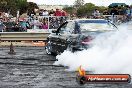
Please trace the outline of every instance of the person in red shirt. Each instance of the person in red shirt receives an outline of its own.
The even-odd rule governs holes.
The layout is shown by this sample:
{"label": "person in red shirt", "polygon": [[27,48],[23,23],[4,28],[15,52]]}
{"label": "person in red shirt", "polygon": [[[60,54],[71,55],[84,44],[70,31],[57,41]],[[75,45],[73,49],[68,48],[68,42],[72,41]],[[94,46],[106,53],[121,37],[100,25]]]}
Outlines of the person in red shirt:
{"label": "person in red shirt", "polygon": [[67,16],[67,15],[66,11],[62,10],[62,16]]}
{"label": "person in red shirt", "polygon": [[62,12],[58,9],[57,8],[54,14],[54,16],[62,16]]}

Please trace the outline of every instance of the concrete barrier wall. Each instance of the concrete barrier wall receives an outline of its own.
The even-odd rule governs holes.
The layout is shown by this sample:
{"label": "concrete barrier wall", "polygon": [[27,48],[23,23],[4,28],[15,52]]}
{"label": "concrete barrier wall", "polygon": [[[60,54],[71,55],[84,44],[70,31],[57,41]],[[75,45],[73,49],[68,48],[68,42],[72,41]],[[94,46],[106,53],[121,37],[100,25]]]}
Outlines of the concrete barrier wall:
{"label": "concrete barrier wall", "polygon": [[0,41],[45,41],[50,33],[49,32],[39,33],[41,32],[35,33],[21,32],[2,32],[4,33],[0,33]]}

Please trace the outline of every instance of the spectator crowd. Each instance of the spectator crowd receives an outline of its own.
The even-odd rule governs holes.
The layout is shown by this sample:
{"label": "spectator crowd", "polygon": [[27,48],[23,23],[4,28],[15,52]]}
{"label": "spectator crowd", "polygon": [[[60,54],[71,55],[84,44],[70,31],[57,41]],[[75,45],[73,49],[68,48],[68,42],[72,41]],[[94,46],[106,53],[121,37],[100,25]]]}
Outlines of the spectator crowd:
{"label": "spectator crowd", "polygon": [[51,29],[55,29],[59,27],[62,23],[68,19],[68,15],[64,10],[56,9],[56,11],[53,10],[53,9],[49,11],[45,10],[46,9],[42,9],[39,11],[39,15],[37,15],[34,11],[31,13],[27,15],[29,16],[25,17],[21,17],[16,20],[14,20],[10,18],[9,18],[5,20],[3,19],[6,17],[2,17],[0,21],[0,32],[4,31],[8,32],[19,31],[27,31],[27,29],[45,29],[43,30]]}
{"label": "spectator crowd", "polygon": [[[15,18],[17,19],[15,20],[13,20],[10,16],[9,18],[9,14],[5,13],[2,13],[3,16],[0,19],[0,32],[4,32],[4,31],[8,32],[21,31],[27,31],[27,29],[45,29],[43,30],[52,29],[56,29],[63,23],[68,19],[69,19],[67,12],[63,10],[58,9],[54,10],[52,9],[49,11],[45,9],[41,9],[37,12],[38,14],[34,11],[33,11],[29,13],[28,12],[26,17]],[[122,22],[130,21],[132,17],[132,7],[131,7],[127,5],[128,6],[118,6],[117,8],[117,6],[107,9],[104,10],[102,14],[101,14],[99,10],[97,9],[94,10],[92,16],[90,18],[98,19],[99,18],[103,18],[102,16],[106,15],[115,16],[113,15],[118,15],[118,20],[120,20]]]}
{"label": "spectator crowd", "polygon": [[[120,5],[122,6],[117,6],[107,9],[106,9],[103,11],[103,15],[114,15],[112,16],[118,15],[118,18],[117,19],[123,22],[126,22],[131,20],[132,16],[132,6],[128,6],[127,4],[126,6]],[[102,17],[100,11],[97,9],[95,9],[93,13],[93,18],[101,18]]]}

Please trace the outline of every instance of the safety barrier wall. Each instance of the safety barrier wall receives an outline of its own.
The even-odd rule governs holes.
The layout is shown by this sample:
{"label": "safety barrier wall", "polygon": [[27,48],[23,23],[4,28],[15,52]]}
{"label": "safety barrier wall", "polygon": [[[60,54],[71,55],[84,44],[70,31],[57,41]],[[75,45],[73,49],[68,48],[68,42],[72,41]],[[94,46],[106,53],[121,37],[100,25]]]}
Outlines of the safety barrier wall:
{"label": "safety barrier wall", "polygon": [[45,41],[50,33],[48,32],[42,33],[40,32],[36,33],[38,32],[34,33],[22,32],[4,32],[2,33],[1,31],[0,36],[0,41]]}

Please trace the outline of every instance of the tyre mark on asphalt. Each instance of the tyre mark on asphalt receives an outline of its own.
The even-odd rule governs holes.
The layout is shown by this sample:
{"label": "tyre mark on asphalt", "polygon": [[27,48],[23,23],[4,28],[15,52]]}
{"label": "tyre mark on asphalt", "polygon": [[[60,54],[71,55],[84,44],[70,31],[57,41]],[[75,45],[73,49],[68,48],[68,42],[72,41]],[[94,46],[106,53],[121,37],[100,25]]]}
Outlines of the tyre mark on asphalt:
{"label": "tyre mark on asphalt", "polygon": [[57,59],[44,60],[40,59],[32,58],[21,58],[23,59],[16,58],[4,57],[1,58],[0,56],[0,60],[21,60],[32,61],[36,61],[34,60],[46,62],[53,61],[57,61]]}
{"label": "tyre mark on asphalt", "polygon": [[5,62],[7,63],[0,62],[0,64],[8,65],[6,64],[11,65],[25,65],[36,66],[40,66],[53,67],[64,67],[68,68],[68,67],[60,65],[42,65],[34,64],[30,64],[18,63],[11,63]]}

